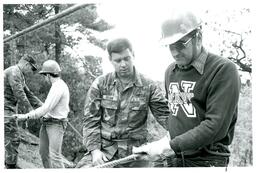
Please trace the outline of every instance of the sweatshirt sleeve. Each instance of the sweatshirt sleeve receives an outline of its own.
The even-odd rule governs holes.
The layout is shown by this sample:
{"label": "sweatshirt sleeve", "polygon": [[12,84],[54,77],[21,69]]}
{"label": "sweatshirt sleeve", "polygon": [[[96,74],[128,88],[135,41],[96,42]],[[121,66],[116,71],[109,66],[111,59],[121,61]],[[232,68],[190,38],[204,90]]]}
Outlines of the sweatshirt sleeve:
{"label": "sweatshirt sleeve", "polygon": [[194,150],[205,146],[218,141],[224,138],[227,134],[231,123],[234,117],[233,116],[237,110],[237,105],[239,97],[240,89],[240,79],[236,67],[233,63],[229,62],[224,64],[220,68],[216,73],[209,86],[206,101],[206,107],[205,118],[199,125],[192,129],[176,137],[170,141],[170,145],[175,152],[190,150]]}

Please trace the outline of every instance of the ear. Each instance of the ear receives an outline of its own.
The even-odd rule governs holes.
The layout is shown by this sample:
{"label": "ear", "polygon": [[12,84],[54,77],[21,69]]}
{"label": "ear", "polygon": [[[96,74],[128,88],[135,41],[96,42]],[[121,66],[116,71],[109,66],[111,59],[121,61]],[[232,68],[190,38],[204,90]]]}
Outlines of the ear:
{"label": "ear", "polygon": [[201,42],[202,40],[202,32],[200,31],[198,31],[196,35],[197,39],[197,40]]}
{"label": "ear", "polygon": [[131,58],[134,59],[135,59],[135,54],[133,50],[131,53],[133,57]]}
{"label": "ear", "polygon": [[199,37],[198,35],[196,42],[197,40],[196,49],[199,51],[201,51],[202,45],[202,38],[199,33]]}

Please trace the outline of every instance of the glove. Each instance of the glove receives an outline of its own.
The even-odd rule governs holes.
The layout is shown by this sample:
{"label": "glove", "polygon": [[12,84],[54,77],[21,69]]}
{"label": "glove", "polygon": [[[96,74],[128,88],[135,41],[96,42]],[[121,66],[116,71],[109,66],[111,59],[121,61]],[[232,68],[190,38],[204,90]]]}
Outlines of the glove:
{"label": "glove", "polygon": [[95,150],[94,150],[91,152],[92,156],[92,162],[94,166],[103,164],[104,163],[108,161],[108,160],[104,153],[98,149]]}
{"label": "glove", "polygon": [[162,154],[166,151],[168,150],[173,152],[173,151],[170,146],[169,141],[170,141],[168,136],[166,136],[161,139],[157,141],[152,142],[145,145],[143,145],[139,147],[133,147],[132,152],[135,153],[146,153],[152,158],[157,157],[155,156],[160,156]]}
{"label": "glove", "polygon": [[28,114],[15,114],[14,117],[19,121],[23,121],[28,119],[29,118]]}
{"label": "glove", "polygon": [[11,121],[16,121],[17,117],[15,116],[16,114],[12,115],[4,115],[4,123],[9,123]]}

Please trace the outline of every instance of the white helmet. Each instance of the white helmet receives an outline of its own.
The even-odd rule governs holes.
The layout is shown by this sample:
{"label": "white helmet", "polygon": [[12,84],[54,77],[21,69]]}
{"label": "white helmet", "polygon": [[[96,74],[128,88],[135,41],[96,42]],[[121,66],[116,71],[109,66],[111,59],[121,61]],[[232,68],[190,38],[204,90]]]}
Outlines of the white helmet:
{"label": "white helmet", "polygon": [[189,11],[184,11],[182,12],[174,12],[169,19],[165,20],[162,25],[162,35],[161,44],[164,45],[169,45],[174,43],[179,40],[183,37],[188,34],[192,31],[200,27],[202,22],[201,21],[201,20],[197,18],[195,14]]}
{"label": "white helmet", "polygon": [[59,74],[61,71],[59,64],[55,61],[53,60],[48,60],[44,62],[43,65],[42,70],[38,73],[42,74],[46,74],[48,73],[55,74]]}

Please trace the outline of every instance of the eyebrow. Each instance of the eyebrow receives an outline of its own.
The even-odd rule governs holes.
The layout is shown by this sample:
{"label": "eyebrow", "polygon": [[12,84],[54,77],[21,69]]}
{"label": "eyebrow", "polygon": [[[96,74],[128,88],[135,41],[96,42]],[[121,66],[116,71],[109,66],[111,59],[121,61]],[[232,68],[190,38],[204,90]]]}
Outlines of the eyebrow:
{"label": "eyebrow", "polygon": [[115,61],[118,61],[126,59],[132,57],[130,56],[124,56],[126,57],[121,57],[117,59],[113,60]]}

